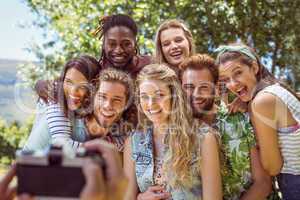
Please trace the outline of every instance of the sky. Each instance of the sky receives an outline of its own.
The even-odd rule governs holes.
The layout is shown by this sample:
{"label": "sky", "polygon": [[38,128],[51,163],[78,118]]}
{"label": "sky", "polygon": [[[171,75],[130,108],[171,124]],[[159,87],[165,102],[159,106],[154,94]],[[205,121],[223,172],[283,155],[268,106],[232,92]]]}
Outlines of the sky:
{"label": "sky", "polygon": [[30,43],[35,42],[40,43],[43,39],[42,34],[42,30],[35,27],[21,28],[20,24],[30,25],[34,21],[35,17],[23,0],[0,0],[0,59],[5,59],[30,60],[36,60],[33,54],[31,54],[23,49],[30,46]]}

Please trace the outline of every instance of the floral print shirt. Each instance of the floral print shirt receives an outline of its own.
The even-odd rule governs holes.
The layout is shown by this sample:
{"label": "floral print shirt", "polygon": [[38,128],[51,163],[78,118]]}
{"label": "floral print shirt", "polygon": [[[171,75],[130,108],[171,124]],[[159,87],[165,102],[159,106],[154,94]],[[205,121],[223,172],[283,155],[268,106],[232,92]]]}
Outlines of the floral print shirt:
{"label": "floral print shirt", "polygon": [[221,140],[222,146],[221,145],[223,163],[222,172],[223,189],[224,199],[228,199],[232,200],[239,199],[241,193],[249,188],[252,183],[251,177],[250,164],[250,150],[255,144],[255,136],[247,113],[238,113],[231,115],[229,115],[226,105],[222,102],[218,110],[216,122],[214,126],[219,132],[221,136]]}

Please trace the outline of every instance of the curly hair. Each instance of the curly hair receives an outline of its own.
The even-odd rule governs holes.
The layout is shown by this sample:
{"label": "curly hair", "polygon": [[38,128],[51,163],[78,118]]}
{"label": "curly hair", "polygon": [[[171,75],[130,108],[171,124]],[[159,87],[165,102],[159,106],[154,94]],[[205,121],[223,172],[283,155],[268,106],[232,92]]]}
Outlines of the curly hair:
{"label": "curly hair", "polygon": [[[136,39],[138,32],[138,28],[136,23],[130,16],[122,14],[114,14],[116,15],[104,16],[100,17],[99,19],[98,26],[94,32],[93,34],[99,38],[100,40],[105,38],[105,33],[106,35],[107,31],[114,27],[118,27],[122,26],[128,28],[133,34]],[[105,56],[104,49],[102,45],[102,50],[100,56],[99,63],[100,63],[104,62]],[[135,44],[135,47],[136,55],[139,51],[138,46],[139,45]],[[137,41],[134,42],[137,43]]]}

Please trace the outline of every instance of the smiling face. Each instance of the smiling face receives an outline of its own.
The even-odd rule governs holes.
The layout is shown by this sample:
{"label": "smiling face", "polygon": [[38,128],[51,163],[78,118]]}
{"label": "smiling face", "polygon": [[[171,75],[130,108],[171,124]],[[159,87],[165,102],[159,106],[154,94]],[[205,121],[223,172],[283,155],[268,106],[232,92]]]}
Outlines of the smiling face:
{"label": "smiling face", "polygon": [[99,88],[95,96],[94,105],[94,114],[97,119],[97,120],[103,128],[107,128],[111,126],[121,115],[125,108],[126,104],[126,89],[124,85],[120,83],[116,82],[102,81],[100,84]]}
{"label": "smiling face", "polygon": [[106,57],[113,66],[117,68],[121,68],[127,65],[133,57],[135,54],[135,37],[131,30],[129,28],[122,26],[117,26],[110,28],[106,33],[104,39],[104,50]]}
{"label": "smiling face", "polygon": [[161,46],[163,55],[166,60],[166,62],[172,66],[176,67],[181,64],[181,63],[185,58],[189,56],[190,52],[190,45],[188,40],[185,35],[183,30],[180,28],[169,28],[167,29],[162,31],[160,35]]}
{"label": "smiling face", "polygon": [[167,84],[161,81],[155,80],[145,80],[140,83],[139,88],[139,93],[140,105],[142,109],[142,110],[146,116],[152,123],[156,125],[160,125],[168,122],[168,118],[171,111],[171,92]]}
{"label": "smiling face", "polygon": [[203,116],[203,115],[206,111],[210,111],[213,107],[214,103],[214,80],[209,70],[205,68],[201,69],[188,69],[183,72],[182,77],[182,87],[186,94],[191,104],[194,116],[195,117],[199,118]]}
{"label": "smiling face", "polygon": [[219,68],[220,78],[219,76],[219,81],[222,85],[223,84],[243,101],[245,102],[249,102],[252,98],[253,92],[255,91],[256,83],[257,85],[256,75],[258,72],[258,66],[256,62],[253,62],[251,67],[243,63],[238,60],[234,60],[232,61],[228,61],[224,63],[220,64]]}
{"label": "smiling face", "polygon": [[70,68],[66,73],[63,84],[63,88],[64,92],[67,102],[68,109],[72,111],[78,110],[81,106],[84,99],[86,98],[89,91],[88,82],[84,75],[81,72],[74,68]]}

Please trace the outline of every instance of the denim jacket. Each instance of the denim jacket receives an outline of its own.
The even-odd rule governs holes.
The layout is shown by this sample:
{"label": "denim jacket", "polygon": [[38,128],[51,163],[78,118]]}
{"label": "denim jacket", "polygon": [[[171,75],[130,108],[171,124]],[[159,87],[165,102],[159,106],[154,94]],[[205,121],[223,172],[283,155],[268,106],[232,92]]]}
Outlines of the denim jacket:
{"label": "denim jacket", "polygon": [[[154,179],[153,175],[154,165],[153,144],[152,127],[145,132],[136,131],[132,134],[131,139],[132,154],[132,158],[135,162],[135,167],[137,182],[140,192],[145,192],[149,186],[154,185]],[[177,200],[184,200],[188,199],[190,200],[197,199],[197,200],[201,199],[202,193],[201,178],[200,174],[193,169],[198,162],[199,157],[195,155],[193,161],[191,165],[191,170],[195,171],[192,188],[182,187],[178,188],[173,188],[169,185],[166,186],[166,190],[171,193],[172,199]],[[168,172],[169,177],[173,172]],[[168,153],[166,149],[165,154]]]}

